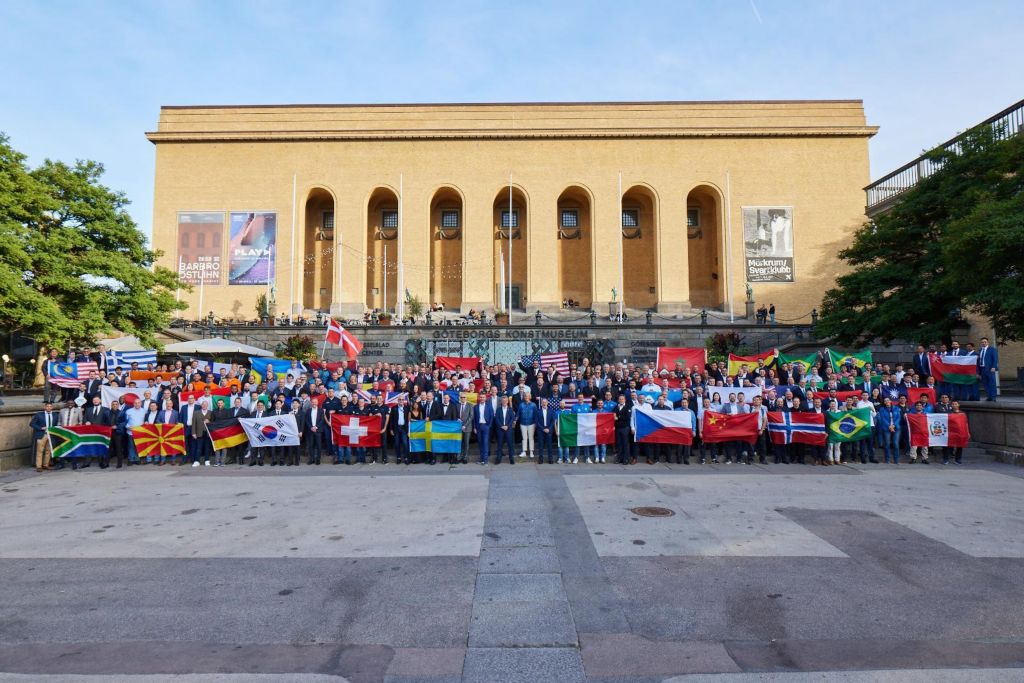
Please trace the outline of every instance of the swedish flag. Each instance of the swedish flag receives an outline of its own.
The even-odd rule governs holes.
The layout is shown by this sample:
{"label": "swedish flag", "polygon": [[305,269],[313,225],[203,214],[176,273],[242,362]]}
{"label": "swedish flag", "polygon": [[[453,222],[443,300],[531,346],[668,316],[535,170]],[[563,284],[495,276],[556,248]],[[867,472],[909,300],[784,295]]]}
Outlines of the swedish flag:
{"label": "swedish flag", "polygon": [[417,420],[410,421],[409,436],[409,452],[421,452],[430,451],[434,453],[459,453],[461,449],[461,422],[457,420],[444,420],[434,421]]}
{"label": "swedish flag", "polygon": [[833,442],[852,442],[869,438],[871,434],[870,408],[861,408],[849,411],[828,412],[828,432],[829,440]]}

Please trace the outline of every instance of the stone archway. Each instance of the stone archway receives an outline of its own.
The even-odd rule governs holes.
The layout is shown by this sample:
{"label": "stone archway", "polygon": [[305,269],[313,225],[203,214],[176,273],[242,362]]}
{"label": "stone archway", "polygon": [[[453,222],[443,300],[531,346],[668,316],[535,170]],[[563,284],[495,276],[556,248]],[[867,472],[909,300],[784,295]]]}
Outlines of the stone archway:
{"label": "stone archway", "polygon": [[301,265],[302,281],[302,307],[305,310],[329,312],[333,297],[333,275],[335,259],[335,201],[331,192],[321,187],[314,187],[308,193],[304,207],[303,261]]}
{"label": "stone archway", "polygon": [[458,311],[462,305],[463,261],[463,228],[464,202],[461,193],[453,187],[446,186],[440,188],[435,192],[430,204],[430,289],[429,304],[442,303],[445,311]]}
{"label": "stone archway", "polygon": [[575,185],[566,188],[558,198],[556,205],[556,226],[558,238],[558,288],[560,302],[571,300],[584,309],[592,307],[593,275],[593,239],[592,220],[593,204],[590,192],[581,186]]}
{"label": "stone archway", "polygon": [[687,217],[687,235],[690,302],[694,308],[719,308],[725,303],[725,276],[721,242],[722,200],[718,189],[706,184],[701,184],[690,190],[686,197]]}
{"label": "stone archway", "polygon": [[656,307],[658,300],[657,284],[658,242],[658,203],[656,194],[649,186],[635,185],[623,192],[621,226],[623,299],[625,307],[632,309],[648,309]]}
{"label": "stone archway", "polygon": [[397,265],[398,261],[397,242],[399,228],[398,215],[398,194],[390,187],[376,187],[367,201],[366,218],[366,287],[364,302],[367,309],[394,310],[397,302]]}
{"label": "stone archway", "polygon": [[[512,186],[512,213],[509,217],[509,187],[505,186],[496,194],[493,204],[494,293],[493,298],[496,308],[503,309],[508,305],[502,302],[508,301],[508,290],[511,289],[513,308],[523,310],[527,304],[528,280],[528,251],[529,207],[527,195],[520,187]],[[502,268],[505,269],[506,292],[500,292],[500,286]],[[512,252],[511,276],[509,272],[509,255],[510,241]]]}

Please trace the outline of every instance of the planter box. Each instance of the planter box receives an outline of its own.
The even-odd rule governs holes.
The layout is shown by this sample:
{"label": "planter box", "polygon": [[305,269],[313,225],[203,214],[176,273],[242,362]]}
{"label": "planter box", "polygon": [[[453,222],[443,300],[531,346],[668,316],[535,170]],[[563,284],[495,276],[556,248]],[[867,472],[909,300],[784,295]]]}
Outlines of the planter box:
{"label": "planter box", "polygon": [[391,326],[391,318],[382,318],[378,319],[378,324],[381,326]]}
{"label": "planter box", "polygon": [[495,324],[498,325],[505,326],[509,325],[509,314],[495,314]]}

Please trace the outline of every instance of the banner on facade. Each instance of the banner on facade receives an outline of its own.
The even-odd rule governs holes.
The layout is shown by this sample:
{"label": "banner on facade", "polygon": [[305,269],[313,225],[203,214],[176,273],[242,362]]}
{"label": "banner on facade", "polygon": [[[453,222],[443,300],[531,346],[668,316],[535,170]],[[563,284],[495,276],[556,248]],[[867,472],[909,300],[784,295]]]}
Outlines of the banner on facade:
{"label": "banner on facade", "polygon": [[274,254],[276,250],[276,213],[268,212],[231,212],[230,217],[230,241],[229,245],[230,261],[229,285],[270,285],[274,279]]}
{"label": "banner on facade", "polygon": [[215,212],[183,212],[178,214],[178,264],[179,276],[183,282],[198,286],[202,281],[207,285],[222,285],[221,270],[223,245],[222,238],[224,227],[224,214]]}
{"label": "banner on facade", "polygon": [[746,278],[747,282],[794,282],[794,273],[792,217],[792,207],[742,207]]}

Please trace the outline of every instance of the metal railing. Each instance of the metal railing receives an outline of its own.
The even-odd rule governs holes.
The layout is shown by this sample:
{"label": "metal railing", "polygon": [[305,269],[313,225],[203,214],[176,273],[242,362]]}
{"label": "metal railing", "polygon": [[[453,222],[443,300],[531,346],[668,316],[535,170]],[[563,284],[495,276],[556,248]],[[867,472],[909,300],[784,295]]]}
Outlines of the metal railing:
{"label": "metal railing", "polygon": [[[918,184],[921,180],[930,176],[942,168],[942,163],[931,159],[925,154],[877,180],[864,188],[866,195],[866,213],[870,216],[876,215],[893,204],[898,197]],[[1004,139],[1024,131],[1024,99],[944,143],[936,146],[932,151],[940,149],[956,154],[960,154],[962,141],[968,133],[978,128],[986,126],[990,126],[999,138]]]}

